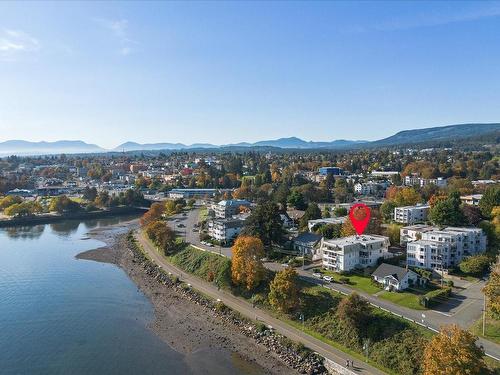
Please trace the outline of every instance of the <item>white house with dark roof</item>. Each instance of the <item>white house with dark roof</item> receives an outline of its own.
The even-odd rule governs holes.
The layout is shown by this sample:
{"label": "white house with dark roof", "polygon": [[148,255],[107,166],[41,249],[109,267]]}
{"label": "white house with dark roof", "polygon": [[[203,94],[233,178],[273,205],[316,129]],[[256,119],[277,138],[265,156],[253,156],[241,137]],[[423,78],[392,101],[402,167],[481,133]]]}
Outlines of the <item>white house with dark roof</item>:
{"label": "white house with dark roof", "polygon": [[411,286],[419,283],[419,278],[418,274],[411,270],[404,268],[385,263],[382,263],[372,274],[372,279],[382,285],[385,290],[394,290],[399,291],[404,290]]}
{"label": "white house with dark roof", "polygon": [[322,238],[321,236],[314,233],[305,232],[300,234],[296,237],[292,239],[292,248],[300,254],[310,255],[314,257],[316,254],[318,245]]}

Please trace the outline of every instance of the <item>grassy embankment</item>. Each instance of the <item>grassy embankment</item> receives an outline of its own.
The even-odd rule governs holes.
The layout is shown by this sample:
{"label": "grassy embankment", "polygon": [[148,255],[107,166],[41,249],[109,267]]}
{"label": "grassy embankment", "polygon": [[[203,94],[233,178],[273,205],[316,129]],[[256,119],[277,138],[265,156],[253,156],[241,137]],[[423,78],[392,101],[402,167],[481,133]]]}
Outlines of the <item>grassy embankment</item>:
{"label": "grassy embankment", "polygon": [[[269,291],[268,283],[274,275],[269,271],[265,281],[256,292],[250,293],[232,286],[231,279],[231,260],[209,252],[202,251],[188,246],[165,259],[187,272],[197,276],[208,282],[214,282],[222,288],[232,291],[236,295],[246,298],[276,317],[343,352],[347,353],[361,361],[366,361],[365,353],[362,348],[364,341],[359,339],[358,333],[350,331],[340,324],[335,312],[340,301],[345,297],[329,289],[301,281],[301,305],[300,310],[294,314],[287,314],[279,313],[269,305],[267,298]],[[369,340],[369,363],[383,371],[392,374],[409,374],[415,372],[419,359],[408,353],[417,341],[422,345],[433,335],[431,331],[408,321],[377,309],[372,309],[362,335]],[[369,278],[355,275],[349,277],[350,283],[365,291],[381,291],[375,286],[371,285]],[[491,367],[498,363],[488,361]],[[304,318],[302,322],[300,318],[302,314]]]}

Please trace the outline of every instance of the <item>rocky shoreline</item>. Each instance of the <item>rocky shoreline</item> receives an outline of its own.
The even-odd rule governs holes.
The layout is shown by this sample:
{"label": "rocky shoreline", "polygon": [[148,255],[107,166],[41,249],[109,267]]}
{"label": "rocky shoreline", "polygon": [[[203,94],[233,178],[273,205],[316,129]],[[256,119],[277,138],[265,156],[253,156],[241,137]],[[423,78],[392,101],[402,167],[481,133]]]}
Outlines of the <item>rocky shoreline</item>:
{"label": "rocky shoreline", "polygon": [[128,237],[126,232],[137,224],[130,223],[126,226],[122,225],[116,230],[97,229],[88,234],[93,237],[106,243],[106,247],[84,252],[78,255],[77,259],[85,259],[115,264],[121,267],[151,301],[155,311],[155,318],[150,328],[165,342],[175,350],[185,355],[192,366],[200,366],[199,357],[209,357],[219,351],[239,357],[243,367],[245,362],[253,363],[262,369],[258,373],[281,374],[327,374],[326,370],[322,363],[322,358],[301,346],[294,343],[264,326],[249,321],[220,303],[206,298],[169,275],[145,257],[141,250]]}

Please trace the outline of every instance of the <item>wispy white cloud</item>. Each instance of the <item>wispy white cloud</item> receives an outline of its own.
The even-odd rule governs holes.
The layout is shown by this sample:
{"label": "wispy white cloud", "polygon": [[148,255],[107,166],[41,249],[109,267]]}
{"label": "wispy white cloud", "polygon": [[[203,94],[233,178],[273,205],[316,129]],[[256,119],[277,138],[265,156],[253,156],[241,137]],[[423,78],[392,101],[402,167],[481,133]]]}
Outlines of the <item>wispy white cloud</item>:
{"label": "wispy white cloud", "polygon": [[5,29],[0,32],[0,59],[5,60],[14,60],[21,55],[24,54],[38,51],[41,47],[40,42],[35,38],[27,33],[23,31],[17,30]]}
{"label": "wispy white cloud", "polygon": [[130,38],[128,30],[129,23],[127,19],[119,19],[115,20],[98,18],[94,20],[99,23],[103,27],[111,32],[113,36],[117,39],[120,45],[118,52],[119,53],[124,56],[128,55],[133,52],[133,45],[137,44],[137,42]]}

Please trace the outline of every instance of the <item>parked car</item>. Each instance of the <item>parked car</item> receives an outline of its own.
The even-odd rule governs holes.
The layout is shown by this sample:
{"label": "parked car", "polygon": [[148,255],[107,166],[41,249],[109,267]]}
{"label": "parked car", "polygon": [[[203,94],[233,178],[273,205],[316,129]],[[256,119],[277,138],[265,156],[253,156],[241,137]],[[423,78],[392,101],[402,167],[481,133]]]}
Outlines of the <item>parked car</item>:
{"label": "parked car", "polygon": [[180,228],[184,228],[185,226],[185,225],[181,223],[181,224],[176,225]]}
{"label": "parked car", "polygon": [[313,277],[315,277],[321,279],[322,277],[321,273],[313,273],[313,275],[312,273]]}
{"label": "parked car", "polygon": [[334,279],[330,276],[324,276],[323,279],[328,282],[332,282],[333,280]]}

